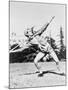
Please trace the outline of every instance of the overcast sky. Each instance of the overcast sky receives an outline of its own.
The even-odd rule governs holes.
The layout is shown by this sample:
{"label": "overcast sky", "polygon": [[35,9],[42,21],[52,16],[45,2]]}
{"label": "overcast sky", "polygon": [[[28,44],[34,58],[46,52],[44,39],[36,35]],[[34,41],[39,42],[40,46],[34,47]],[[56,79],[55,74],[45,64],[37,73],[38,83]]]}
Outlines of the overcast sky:
{"label": "overcast sky", "polygon": [[28,27],[35,26],[35,28],[33,29],[37,30],[42,26],[49,21],[50,21],[51,17],[54,16],[55,16],[54,20],[52,22],[49,27],[48,26],[47,32],[51,32],[51,36],[56,39],[56,35],[59,33],[60,27],[61,26],[62,26],[64,34],[64,40],[65,38],[65,5],[51,4],[47,4],[35,3],[21,2],[10,2],[10,33],[15,32],[18,36],[21,35],[23,36],[24,33],[24,29],[25,31]]}

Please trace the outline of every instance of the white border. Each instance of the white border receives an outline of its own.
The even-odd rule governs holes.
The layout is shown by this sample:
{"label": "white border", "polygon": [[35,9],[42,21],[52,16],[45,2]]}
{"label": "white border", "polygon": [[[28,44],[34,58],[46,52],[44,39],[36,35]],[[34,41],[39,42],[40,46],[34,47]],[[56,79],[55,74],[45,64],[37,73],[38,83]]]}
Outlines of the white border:
{"label": "white border", "polygon": [[[8,10],[9,12],[8,4],[8,0],[0,0],[0,90],[7,90],[8,89],[8,85],[9,79],[8,81],[9,77],[9,72],[8,74],[9,70],[9,64],[7,63],[9,63],[8,48],[9,34],[9,29],[8,31],[9,27],[8,29],[9,25],[9,21],[8,23],[9,19],[8,21],[9,17],[8,19],[9,15],[9,14]],[[67,0],[24,0],[25,1],[35,2],[39,2],[52,3],[56,3],[67,4],[68,6],[68,4]],[[55,87],[51,87],[37,88],[27,88],[30,90],[30,89],[41,90],[46,90],[44,89],[51,90],[52,88],[52,90],[56,89],[55,90],[59,89],[60,90],[60,89],[64,90],[64,89],[68,90],[68,86],[57,86]],[[23,1],[23,0],[15,0],[16,1]],[[14,89],[17,90],[23,90],[21,89]],[[67,50],[68,52],[68,47]],[[13,88],[12,90],[14,90]],[[67,20],[68,22],[68,19]],[[67,37],[68,39],[68,36]]]}

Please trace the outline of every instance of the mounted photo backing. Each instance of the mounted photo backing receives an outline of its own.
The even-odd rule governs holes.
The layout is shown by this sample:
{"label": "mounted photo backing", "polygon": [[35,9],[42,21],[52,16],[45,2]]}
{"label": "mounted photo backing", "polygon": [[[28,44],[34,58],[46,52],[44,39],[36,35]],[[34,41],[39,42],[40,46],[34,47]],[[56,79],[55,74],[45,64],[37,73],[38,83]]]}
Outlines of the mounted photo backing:
{"label": "mounted photo backing", "polygon": [[66,85],[66,43],[67,45],[66,40],[66,4],[45,3],[32,2],[16,1],[15,1],[9,1],[9,88],[14,89],[30,88],[37,87],[56,86],[62,86]]}

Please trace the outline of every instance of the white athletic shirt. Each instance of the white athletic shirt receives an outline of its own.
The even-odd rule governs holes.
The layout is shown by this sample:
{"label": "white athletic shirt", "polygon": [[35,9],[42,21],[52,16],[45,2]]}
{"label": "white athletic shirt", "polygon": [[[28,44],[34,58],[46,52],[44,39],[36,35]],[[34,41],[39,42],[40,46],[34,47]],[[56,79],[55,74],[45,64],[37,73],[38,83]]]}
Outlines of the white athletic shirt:
{"label": "white athletic shirt", "polygon": [[46,36],[45,38],[37,35],[37,36],[32,39],[29,43],[32,44],[37,44],[39,46],[40,50],[44,52],[49,52],[50,54],[53,50],[53,49],[49,43],[48,42]]}

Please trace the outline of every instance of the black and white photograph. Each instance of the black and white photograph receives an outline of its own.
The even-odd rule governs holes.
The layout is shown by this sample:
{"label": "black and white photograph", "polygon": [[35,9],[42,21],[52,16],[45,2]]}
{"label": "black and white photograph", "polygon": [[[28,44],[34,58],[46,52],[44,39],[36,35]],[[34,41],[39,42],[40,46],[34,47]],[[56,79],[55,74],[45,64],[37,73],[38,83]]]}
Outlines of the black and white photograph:
{"label": "black and white photograph", "polygon": [[42,87],[61,86],[66,86],[67,76],[66,75],[66,70],[67,72],[66,65],[67,65],[66,56],[67,39],[66,22],[66,4],[48,3],[35,2],[19,1],[9,1],[9,88],[12,89],[16,89],[31,88]]}

